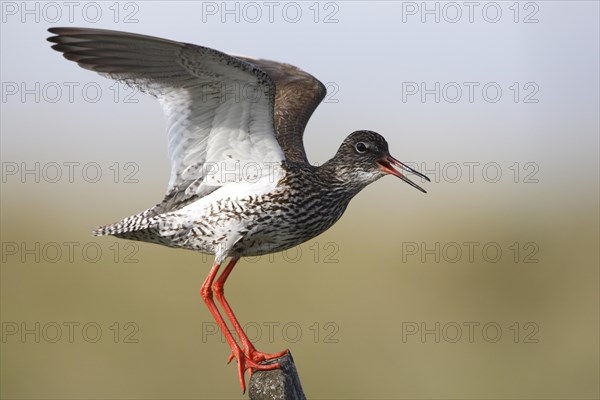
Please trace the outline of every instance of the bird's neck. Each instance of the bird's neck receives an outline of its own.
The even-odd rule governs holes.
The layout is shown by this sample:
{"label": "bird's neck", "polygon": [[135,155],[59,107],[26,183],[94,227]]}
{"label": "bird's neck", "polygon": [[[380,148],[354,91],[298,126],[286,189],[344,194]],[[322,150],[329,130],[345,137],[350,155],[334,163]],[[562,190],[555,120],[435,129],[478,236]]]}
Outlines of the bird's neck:
{"label": "bird's neck", "polygon": [[320,166],[316,167],[318,171],[318,175],[324,179],[330,186],[346,190],[351,199],[369,184],[355,177],[353,166],[346,163],[336,157],[332,158]]}

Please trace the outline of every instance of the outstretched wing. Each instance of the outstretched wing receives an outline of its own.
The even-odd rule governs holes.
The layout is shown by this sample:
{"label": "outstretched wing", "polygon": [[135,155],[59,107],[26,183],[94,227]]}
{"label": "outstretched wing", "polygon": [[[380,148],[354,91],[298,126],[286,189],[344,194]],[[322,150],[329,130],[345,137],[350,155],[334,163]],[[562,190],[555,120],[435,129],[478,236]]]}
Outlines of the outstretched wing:
{"label": "outstretched wing", "polygon": [[308,163],[304,147],[303,138],[304,129],[314,111],[326,95],[326,88],[321,82],[311,75],[296,67],[288,64],[236,55],[235,57],[252,64],[267,73],[274,80],[276,88],[275,107],[274,114],[277,139],[283,150],[287,159],[291,161]]}
{"label": "outstretched wing", "polygon": [[241,181],[254,182],[268,174],[270,179],[274,179],[273,174],[286,157],[275,136],[274,117],[275,85],[267,73],[250,63],[209,48],[148,36],[107,30],[80,28],[50,28],[50,32],[56,35],[48,38],[55,50],[62,52],[65,58],[76,62],[83,67],[136,88],[157,98],[167,118],[171,171],[166,200],[171,199],[178,203],[205,195],[223,185]]}

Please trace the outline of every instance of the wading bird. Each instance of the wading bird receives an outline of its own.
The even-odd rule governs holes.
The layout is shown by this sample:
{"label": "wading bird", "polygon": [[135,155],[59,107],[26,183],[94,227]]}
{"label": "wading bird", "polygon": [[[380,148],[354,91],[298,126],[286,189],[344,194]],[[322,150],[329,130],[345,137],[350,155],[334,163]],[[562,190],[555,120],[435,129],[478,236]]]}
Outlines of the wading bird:
{"label": "wading bird", "polygon": [[[426,192],[400,171],[408,171],[424,179],[430,180],[391,156],[385,139],[377,133],[366,130],[355,131],[346,138],[333,158],[320,166],[313,166],[308,162],[303,145],[304,128],[313,112],[326,94],[325,86],[311,75],[291,65],[267,60],[231,55],[204,47],[148,36],[107,30],[80,28],[51,28],[53,48],[78,65],[156,97],[162,106],[168,125],[168,148],[171,161],[171,172],[166,195],[160,203],[142,212],[96,230],[98,236],[107,235],[194,250],[215,255],[214,264],[200,290],[202,297],[222,331],[231,349],[230,361],[236,358],[241,388],[245,391],[244,371],[275,369],[279,364],[261,365],[261,361],[279,357],[286,353],[268,354],[257,351],[243,331],[224,295],[224,284],[240,257],[260,255],[285,250],[309,240],[331,227],[342,215],[351,199],[366,186],[387,174],[395,175],[420,191]],[[234,338],[213,299],[213,293],[241,341],[241,347]],[[218,269],[227,258],[231,259],[217,279]]]}

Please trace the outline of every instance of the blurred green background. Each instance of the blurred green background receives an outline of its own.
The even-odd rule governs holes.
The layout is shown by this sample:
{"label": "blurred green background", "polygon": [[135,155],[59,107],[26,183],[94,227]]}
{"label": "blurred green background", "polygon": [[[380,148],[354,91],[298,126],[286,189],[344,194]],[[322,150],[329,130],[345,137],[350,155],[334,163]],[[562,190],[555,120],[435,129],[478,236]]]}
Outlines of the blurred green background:
{"label": "blurred green background", "polygon": [[[381,180],[357,196],[340,222],[324,234],[288,252],[241,261],[228,282],[228,299],[259,350],[270,352],[291,348],[308,398],[323,399],[537,398],[590,399],[599,397],[599,363],[598,2],[497,3],[502,17],[493,23],[493,9],[481,2],[470,21],[465,5],[458,21],[449,3],[426,3],[440,18],[424,13],[420,2],[353,2],[297,3],[302,16],[295,24],[290,3],[278,3],[270,23],[265,4],[256,2],[261,18],[240,3],[226,3],[235,14],[225,14],[221,2],[146,2],[100,3],[101,17],[94,23],[81,2],[70,20],[64,5],[59,19],[40,3],[27,3],[40,17],[24,13],[21,3],[3,2],[2,66],[1,321],[1,396],[8,399],[165,398],[214,399],[241,398],[234,365],[225,365],[229,352],[198,292],[212,262],[209,256],[152,245],[91,236],[92,229],[142,210],[161,200],[169,173],[163,118],[157,103],[65,61],[45,43],[47,27],[59,25],[90,26],[138,32],[209,46],[217,49],[285,61],[300,66],[328,84],[329,95],[309,124],[305,138],[310,160],[319,164],[331,157],[348,132],[371,128],[387,137],[393,156],[418,168],[432,178],[425,195],[390,177]],[[406,94],[410,88],[433,88],[440,81],[439,97]],[[479,90],[489,82],[503,91],[494,103]],[[476,82],[473,101],[468,100],[466,82]],[[463,97],[453,103],[455,86],[453,82],[463,89]]]}

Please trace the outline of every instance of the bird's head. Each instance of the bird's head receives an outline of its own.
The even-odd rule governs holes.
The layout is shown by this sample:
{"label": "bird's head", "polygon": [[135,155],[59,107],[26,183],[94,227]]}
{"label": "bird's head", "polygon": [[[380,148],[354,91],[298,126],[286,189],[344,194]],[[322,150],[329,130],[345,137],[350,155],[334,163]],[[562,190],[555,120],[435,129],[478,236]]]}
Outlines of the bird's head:
{"label": "bird's head", "polygon": [[375,132],[366,130],[362,130],[353,132],[344,140],[334,158],[338,177],[343,176],[348,182],[352,182],[363,186],[363,187],[388,174],[396,176],[424,193],[427,192],[405,176],[402,171],[410,172],[428,181],[431,181],[426,176],[411,168],[396,159],[389,154],[388,143],[382,136]]}

